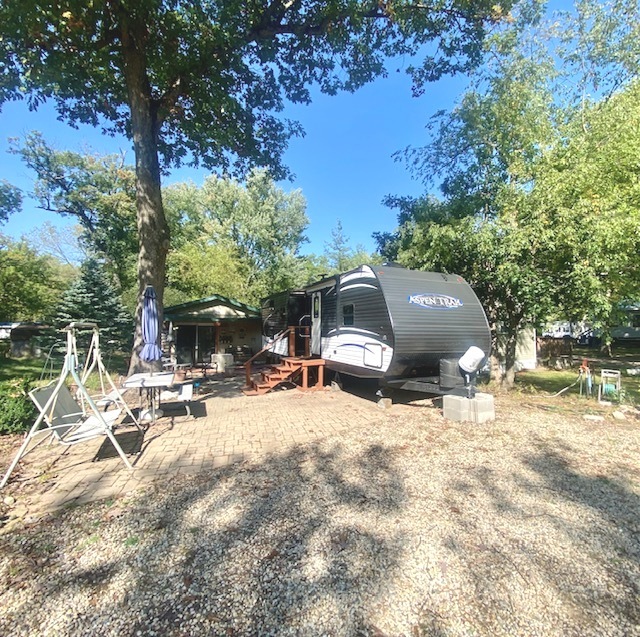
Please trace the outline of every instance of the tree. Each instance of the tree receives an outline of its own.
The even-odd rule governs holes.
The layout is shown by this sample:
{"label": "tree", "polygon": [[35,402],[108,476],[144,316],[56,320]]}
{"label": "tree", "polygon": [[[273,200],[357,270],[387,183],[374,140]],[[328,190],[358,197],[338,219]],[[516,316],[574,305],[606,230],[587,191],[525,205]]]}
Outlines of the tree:
{"label": "tree", "polygon": [[611,342],[608,335],[621,305],[640,297],[640,267],[637,256],[640,252],[640,191],[638,161],[640,154],[640,83],[636,81],[618,93],[577,113],[566,128],[563,140],[547,153],[537,168],[535,186],[529,195],[528,208],[541,218],[545,226],[554,230],[549,237],[547,260],[554,275],[555,300],[558,307],[567,318],[576,322],[586,318],[604,331],[606,346]]}
{"label": "tree", "polygon": [[336,226],[331,231],[331,241],[325,244],[324,256],[327,262],[328,268],[327,274],[344,272],[363,264],[375,262],[379,260],[379,256],[368,254],[363,246],[358,245],[355,249],[351,247],[349,239],[344,233],[341,221],[337,220]]}
{"label": "tree", "polygon": [[40,255],[24,241],[14,242],[0,235],[0,321],[41,321],[47,318],[63,290],[68,286],[72,271],[68,266],[64,266],[51,257]]}
{"label": "tree", "polygon": [[[640,153],[637,84],[594,102],[587,94],[587,88],[618,88],[634,67],[635,61],[609,38],[620,33],[627,39],[637,26],[629,16],[608,16],[592,3],[580,2],[578,18],[571,19],[562,46],[573,40],[575,49],[552,49],[549,40],[541,40],[536,20],[517,23],[491,40],[490,56],[474,84],[451,113],[439,113],[431,124],[434,137],[430,146],[406,151],[406,156],[428,186],[440,176],[444,202],[429,198],[389,198],[389,204],[400,209],[399,230],[393,234],[378,234],[381,249],[419,267],[438,267],[464,275],[475,288],[488,313],[496,340],[502,330],[506,343],[504,386],[513,385],[516,331],[526,323],[538,325],[552,313],[562,312],[575,321],[589,318],[608,328],[617,306],[640,293],[636,254],[640,247],[640,218],[638,214],[637,158]],[[559,88],[559,80],[566,81],[566,69],[556,70],[555,61],[565,59],[570,70],[579,60],[584,64],[579,102]],[[637,16],[637,3],[620,1],[615,4],[635,7],[633,17]],[[535,18],[535,3],[530,4],[529,16]]]}
{"label": "tree", "polygon": [[88,258],[88,249],[81,244],[79,238],[81,230],[79,226],[75,226],[71,229],[58,227],[48,222],[44,222],[41,226],[31,231],[27,236],[27,240],[40,254],[48,254],[62,263],[72,267]]}
{"label": "tree", "polygon": [[131,346],[133,331],[133,319],[123,306],[115,289],[99,261],[90,257],[81,266],[79,275],[73,284],[69,287],[60,300],[52,320],[52,327],[59,330],[73,322],[93,322],[97,324],[100,331],[101,348],[105,351],[124,350]]}
{"label": "tree", "polygon": [[201,282],[191,289],[229,295],[254,304],[271,291],[301,285],[298,251],[305,239],[304,232],[308,224],[305,199],[299,190],[287,192],[278,187],[265,170],[255,170],[250,172],[244,185],[234,180],[209,176],[200,189],[193,184],[179,184],[166,189],[167,210],[174,234],[174,247],[169,256],[169,285],[183,289],[192,285],[195,276]]}
{"label": "tree", "polygon": [[[516,349],[519,332],[525,327],[539,324],[548,314],[552,306],[552,281],[548,274],[546,258],[548,253],[549,229],[528,223],[519,212],[519,206],[505,207],[496,217],[483,219],[475,215],[459,216],[459,202],[440,201],[428,197],[423,199],[404,201],[401,214],[407,219],[394,237],[390,246],[397,260],[408,267],[459,274],[470,283],[485,309],[492,333],[492,376],[506,388],[513,386],[515,375]],[[503,352],[503,361],[498,361],[497,352]],[[383,255],[387,252],[382,243]]]}
{"label": "tree", "polygon": [[[426,52],[422,65],[410,68],[419,87],[425,82],[469,67],[479,60],[479,43],[488,24],[501,19],[509,7],[508,2],[453,0],[446,4],[428,6],[407,0],[375,3],[352,0],[341,3],[275,1],[249,4],[235,0],[206,3],[178,3],[159,0],[140,0],[132,4],[121,0],[69,1],[64,8],[52,0],[9,0],[0,5],[0,58],[3,68],[0,84],[0,102],[26,96],[34,109],[46,99],[53,99],[63,120],[100,125],[106,133],[124,133],[133,140],[136,162],[137,223],[139,240],[138,287],[140,299],[146,283],[155,286],[162,309],[166,258],[169,248],[169,231],[161,196],[161,168],[189,161],[225,171],[233,166],[242,172],[252,165],[268,166],[277,179],[286,172],[280,160],[289,135],[301,133],[298,125],[277,118],[285,100],[310,102],[309,84],[318,84],[324,93],[355,89],[385,72],[386,57]],[[138,302],[136,344],[141,344]],[[134,345],[132,368],[140,365]]]}
{"label": "tree", "polygon": [[[408,150],[404,153],[413,170],[429,186],[439,177],[443,201],[427,196],[415,199],[404,197],[388,198],[387,204],[400,209],[400,230],[393,236],[377,235],[384,254],[412,267],[441,270],[462,275],[473,287],[486,310],[492,331],[494,355],[498,350],[498,340],[504,347],[503,370],[499,378],[504,387],[512,387],[515,377],[516,347],[519,330],[544,319],[551,305],[550,281],[546,246],[549,230],[525,205],[531,189],[536,167],[544,151],[555,142],[554,107],[548,81],[554,70],[546,53],[529,36],[523,46],[522,24],[518,23],[491,39],[487,63],[451,113],[439,112],[431,121],[432,142],[428,146]],[[532,5],[526,22],[537,19],[537,5]]]}
{"label": "tree", "polygon": [[562,63],[561,76],[562,85],[557,87],[557,91],[565,104],[571,105],[578,110],[582,110],[595,100],[610,96],[636,78],[640,71],[640,0],[608,0],[596,2],[592,0],[575,0],[571,11],[561,12],[549,28],[549,36],[558,42],[556,53]]}
{"label": "tree", "polygon": [[20,210],[22,203],[22,193],[18,188],[12,185],[5,180],[0,180],[0,223],[6,221],[9,215]]}
{"label": "tree", "polygon": [[216,294],[246,302],[256,302],[248,287],[248,274],[243,263],[239,258],[235,246],[222,238],[216,241],[205,240],[186,244],[181,249],[170,251],[167,264],[167,282],[166,297],[169,304],[176,304],[210,296]]}
{"label": "tree", "polygon": [[117,155],[104,156],[54,149],[47,143],[39,132],[31,132],[22,143],[13,139],[12,152],[20,156],[28,167],[36,173],[36,179],[33,193],[41,209],[75,219],[81,228],[80,242],[87,251],[102,258],[108,271],[114,274],[122,291],[132,286],[135,279],[135,257],[138,247],[136,236],[135,183],[135,173],[132,167],[125,164],[123,156]]}

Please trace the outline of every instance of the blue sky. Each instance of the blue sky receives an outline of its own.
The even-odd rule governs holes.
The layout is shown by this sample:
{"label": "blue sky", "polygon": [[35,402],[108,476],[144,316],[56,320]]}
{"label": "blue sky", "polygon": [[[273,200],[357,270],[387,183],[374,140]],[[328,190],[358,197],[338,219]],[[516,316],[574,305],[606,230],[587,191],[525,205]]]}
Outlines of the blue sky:
{"label": "blue sky", "polygon": [[[371,252],[375,245],[371,236],[374,231],[386,231],[395,228],[395,213],[381,204],[386,194],[415,195],[422,193],[421,184],[412,179],[405,166],[392,158],[393,153],[409,145],[425,144],[425,125],[429,117],[439,109],[451,107],[464,87],[464,77],[448,78],[430,86],[421,98],[412,98],[410,80],[402,69],[396,73],[395,66],[387,78],[382,78],[352,94],[344,93],[331,97],[315,92],[311,105],[289,105],[282,116],[300,121],[306,132],[305,137],[292,139],[284,160],[296,177],[294,181],[281,184],[284,189],[301,189],[308,203],[307,211],[310,221],[307,233],[309,240],[302,252],[321,253],[339,218],[352,245],[361,244]],[[33,176],[17,157],[7,153],[9,137],[21,137],[33,130],[41,131],[48,143],[59,149],[86,150],[104,154],[125,151],[129,162],[135,161],[130,142],[124,138],[105,137],[97,130],[86,126],[77,130],[57,121],[54,109],[50,105],[30,113],[24,101],[4,104],[0,116],[0,177],[28,191],[32,188]],[[7,224],[0,227],[0,232],[16,238],[28,234],[46,221],[59,226],[66,223],[55,215],[37,209],[33,201],[26,200],[23,213],[12,216]],[[191,179],[200,185],[207,172],[182,167],[165,179],[165,184]]]}

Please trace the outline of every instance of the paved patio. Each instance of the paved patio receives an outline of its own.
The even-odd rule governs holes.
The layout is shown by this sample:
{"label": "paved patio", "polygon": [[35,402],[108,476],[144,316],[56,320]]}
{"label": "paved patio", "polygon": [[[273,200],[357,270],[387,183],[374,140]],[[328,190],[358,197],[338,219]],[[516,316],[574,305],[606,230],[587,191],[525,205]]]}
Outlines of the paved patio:
{"label": "paved patio", "polygon": [[[143,437],[140,454],[129,456],[135,471],[126,468],[109,442],[107,448],[101,439],[66,448],[59,445],[42,444],[22,459],[2,495],[14,499],[9,516],[15,519],[37,518],[62,507],[124,495],[146,484],[169,479],[178,474],[194,474],[285,451],[296,445],[314,441],[323,437],[370,424],[383,415],[375,402],[350,393],[326,389],[318,392],[278,391],[261,396],[245,397],[240,390],[242,378],[218,376],[208,380],[192,404],[192,418],[187,417],[185,407],[178,407],[150,426]],[[118,429],[117,435],[124,449],[139,441],[136,428]]]}

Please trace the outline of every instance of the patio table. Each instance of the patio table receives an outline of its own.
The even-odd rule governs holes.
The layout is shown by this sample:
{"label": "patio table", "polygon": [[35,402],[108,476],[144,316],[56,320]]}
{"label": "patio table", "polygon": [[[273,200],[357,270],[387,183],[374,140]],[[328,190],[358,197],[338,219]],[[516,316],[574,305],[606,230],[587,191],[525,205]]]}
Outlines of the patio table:
{"label": "patio table", "polygon": [[[160,408],[159,395],[161,389],[169,387],[174,384],[175,376],[174,372],[151,372],[149,373],[136,373],[126,379],[123,383],[123,387],[128,388],[133,388],[146,389],[150,404],[150,417],[151,422],[155,423],[157,417],[162,415]],[[158,397],[158,409],[155,408],[156,396]],[[142,413],[139,418],[142,420]]]}

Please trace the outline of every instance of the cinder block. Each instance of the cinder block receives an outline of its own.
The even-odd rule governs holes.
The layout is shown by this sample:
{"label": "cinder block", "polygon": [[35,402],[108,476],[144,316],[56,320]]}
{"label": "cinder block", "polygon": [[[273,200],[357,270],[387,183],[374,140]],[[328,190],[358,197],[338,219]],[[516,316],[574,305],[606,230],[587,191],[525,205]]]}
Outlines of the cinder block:
{"label": "cinder block", "polygon": [[472,420],[476,423],[482,423],[494,420],[495,418],[495,412],[494,399],[493,395],[479,392],[472,401],[473,416]]}
{"label": "cinder block", "polygon": [[470,400],[465,397],[453,395],[445,395],[443,398],[443,415],[445,419],[457,421],[466,421],[470,419],[469,406]]}
{"label": "cinder block", "polygon": [[443,417],[451,421],[482,423],[495,419],[495,414],[494,399],[492,395],[478,392],[472,400],[461,396],[447,395],[443,396]]}

